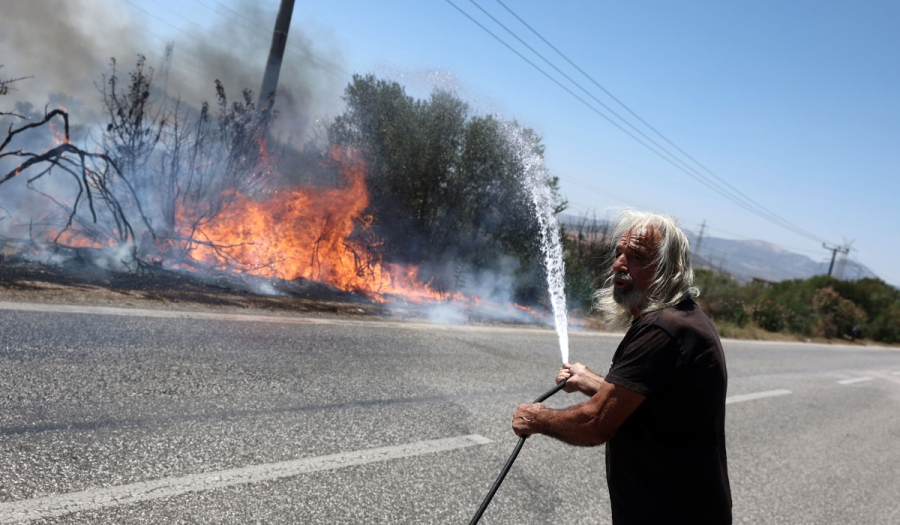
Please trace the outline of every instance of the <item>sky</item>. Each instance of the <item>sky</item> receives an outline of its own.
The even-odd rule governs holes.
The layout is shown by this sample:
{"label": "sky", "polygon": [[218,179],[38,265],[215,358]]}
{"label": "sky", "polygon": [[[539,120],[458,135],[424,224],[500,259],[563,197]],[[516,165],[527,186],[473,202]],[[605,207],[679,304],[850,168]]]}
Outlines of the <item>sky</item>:
{"label": "sky", "polygon": [[[900,285],[900,211],[900,3],[896,1],[843,2],[715,1],[671,2],[480,0],[387,0],[381,2],[296,0],[281,89],[303,104],[296,132],[310,133],[341,110],[341,93],[353,74],[369,74],[403,83],[410,95],[425,98],[436,88],[451,90],[468,103],[473,114],[496,114],[536,129],[543,138],[547,168],[559,178],[572,214],[607,215],[611,207],[630,206],[673,214],[690,230],[697,231],[704,222],[709,236],[763,240],[823,262],[832,254],[821,246],[852,242],[851,260],[859,261],[892,285]],[[88,50],[61,44],[47,52],[65,58],[68,54],[109,52],[126,59],[137,50],[159,64],[166,41],[176,41],[169,76],[200,84],[211,87],[212,75],[228,77],[258,91],[278,4],[276,0],[76,0],[96,15],[77,22],[87,28],[103,19],[118,28]],[[777,224],[745,209],[696,179],[703,176],[778,216]],[[650,138],[680,159],[669,162],[609,121],[613,120],[647,145]],[[554,70],[490,18],[479,6],[561,70]],[[488,33],[484,27],[543,70],[543,74]],[[225,59],[214,62],[201,49],[213,45]],[[537,33],[591,77],[587,78],[540,39]],[[23,31],[15,42],[23,50],[35,45]],[[3,78],[36,73],[10,70],[8,59]],[[635,131],[602,106],[608,106],[641,131]],[[54,4],[48,1],[10,0],[14,3]],[[103,70],[86,72],[86,78],[96,78]],[[99,32],[80,32],[100,40]],[[683,157],[678,148],[703,165]]]}

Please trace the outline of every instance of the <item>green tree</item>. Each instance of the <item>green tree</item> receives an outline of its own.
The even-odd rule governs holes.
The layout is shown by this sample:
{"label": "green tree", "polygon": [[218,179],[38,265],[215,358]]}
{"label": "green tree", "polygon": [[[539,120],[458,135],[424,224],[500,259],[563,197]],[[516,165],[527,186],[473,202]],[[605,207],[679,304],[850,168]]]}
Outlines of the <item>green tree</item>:
{"label": "green tree", "polygon": [[[367,182],[370,192],[369,212],[376,218],[374,225],[383,238],[385,259],[421,265],[439,287],[453,288],[460,265],[475,271],[498,269],[513,260],[518,261],[519,297],[524,300],[533,300],[545,293],[539,256],[537,223],[522,181],[524,167],[506,128],[511,125],[489,116],[470,116],[468,106],[452,94],[436,90],[428,100],[418,100],[406,94],[401,85],[369,76],[354,76],[345,93],[347,110],[335,119],[329,130],[329,143],[362,149],[368,171]],[[527,147],[540,157],[544,153],[539,136],[530,130],[521,130]],[[549,176],[547,182],[558,196],[558,181]]]}

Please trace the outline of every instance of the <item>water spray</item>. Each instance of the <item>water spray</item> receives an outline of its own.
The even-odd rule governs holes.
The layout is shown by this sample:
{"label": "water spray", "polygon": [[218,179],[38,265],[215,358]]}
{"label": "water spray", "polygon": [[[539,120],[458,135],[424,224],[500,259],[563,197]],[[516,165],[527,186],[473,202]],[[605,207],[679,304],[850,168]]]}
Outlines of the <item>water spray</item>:
{"label": "water spray", "polygon": [[[514,151],[523,171],[522,183],[529,193],[540,228],[541,250],[547,275],[548,288],[563,365],[569,360],[565,287],[565,272],[559,224],[555,216],[553,195],[547,183],[548,173],[532,137],[516,125],[506,125],[506,132],[514,147]],[[513,452],[470,523],[470,525],[477,524],[517,457],[523,446],[527,436],[521,436]],[[552,396],[566,385],[565,379],[536,399],[533,403],[540,403]]]}
{"label": "water spray", "polygon": [[522,183],[529,195],[539,225],[540,247],[546,272],[549,296],[563,364],[568,363],[569,357],[567,326],[567,314],[565,288],[565,268],[559,223],[554,213],[555,207],[553,194],[547,182],[549,174],[533,137],[515,124],[506,126],[506,133],[513,145],[513,150],[522,169]]}
{"label": "water spray", "polygon": [[[469,525],[476,525],[502,483],[522,448],[528,436],[521,436],[516,446],[499,475],[474,516]],[[566,381],[564,380],[546,392],[536,399],[533,403],[540,403],[547,399],[559,391],[566,385]]]}

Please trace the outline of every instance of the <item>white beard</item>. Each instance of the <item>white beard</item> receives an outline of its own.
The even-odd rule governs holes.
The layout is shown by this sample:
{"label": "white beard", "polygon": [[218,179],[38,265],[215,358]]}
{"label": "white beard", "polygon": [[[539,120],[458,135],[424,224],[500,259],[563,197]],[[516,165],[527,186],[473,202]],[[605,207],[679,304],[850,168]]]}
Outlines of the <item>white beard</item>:
{"label": "white beard", "polygon": [[632,277],[623,273],[618,273],[614,279],[627,281],[630,285],[630,288],[626,289],[613,288],[613,298],[615,302],[628,312],[631,312],[636,309],[639,310],[647,303],[647,297],[645,293],[640,291],[636,288]]}

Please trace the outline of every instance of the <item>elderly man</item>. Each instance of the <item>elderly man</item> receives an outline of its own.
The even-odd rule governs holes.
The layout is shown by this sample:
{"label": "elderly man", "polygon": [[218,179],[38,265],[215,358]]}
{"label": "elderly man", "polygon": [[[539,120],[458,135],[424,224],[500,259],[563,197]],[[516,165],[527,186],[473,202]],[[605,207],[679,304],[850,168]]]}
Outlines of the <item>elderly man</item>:
{"label": "elderly man", "polygon": [[517,435],[544,434],[574,445],[591,446],[606,443],[606,468],[613,524],[731,524],[731,496],[727,470],[724,428],[727,376],[722,346],[714,326],[693,300],[700,292],[694,287],[688,240],[671,217],[629,210],[622,213],[612,238],[618,240],[609,277],[595,295],[596,306],[611,325],[630,326],[617,349],[606,377],[597,375],[581,364],[565,364],[556,377],[557,383],[566,380],[565,392],[580,391],[591,399],[563,410],[548,409],[541,403],[520,405],[513,416],[513,429]]}

